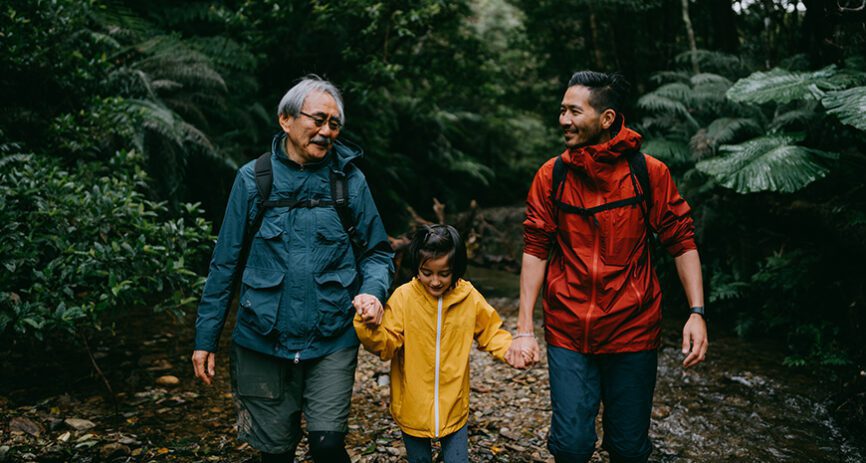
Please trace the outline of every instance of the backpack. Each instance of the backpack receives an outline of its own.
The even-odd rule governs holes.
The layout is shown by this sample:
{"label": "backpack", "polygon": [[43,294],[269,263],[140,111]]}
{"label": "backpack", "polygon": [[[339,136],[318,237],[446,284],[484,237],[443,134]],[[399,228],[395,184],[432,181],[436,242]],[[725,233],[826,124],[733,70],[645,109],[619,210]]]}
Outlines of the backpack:
{"label": "backpack", "polygon": [[556,207],[566,213],[576,214],[595,219],[594,214],[603,211],[637,204],[640,208],[647,228],[651,233],[653,230],[649,222],[648,213],[652,203],[652,191],[650,187],[649,176],[645,156],[635,149],[624,154],[628,162],[635,196],[589,208],[578,207],[564,202],[561,199],[563,185],[568,172],[561,155],[556,158],[553,169],[552,185],[550,198]]}

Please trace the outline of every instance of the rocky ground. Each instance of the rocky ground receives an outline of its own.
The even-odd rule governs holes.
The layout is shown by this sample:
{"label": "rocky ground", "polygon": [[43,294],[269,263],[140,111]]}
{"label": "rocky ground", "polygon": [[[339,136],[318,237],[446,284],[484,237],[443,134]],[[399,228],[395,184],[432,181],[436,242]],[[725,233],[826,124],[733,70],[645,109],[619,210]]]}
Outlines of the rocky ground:
{"label": "rocky ground", "polygon": [[[19,353],[0,356],[0,371],[8,375],[0,383],[0,462],[99,462],[254,462],[255,451],[235,439],[234,412],[225,363],[220,363],[215,385],[209,388],[194,381],[189,363],[192,324],[162,325],[146,319],[134,329],[122,331],[93,348],[116,393],[117,414],[99,379],[91,374],[85,357],[76,352],[54,352],[26,365],[25,359],[34,357]],[[862,461],[863,452],[854,445],[848,433],[837,425],[827,404],[828,380],[809,372],[782,368],[779,347],[749,343],[727,337],[712,337],[709,361],[690,372],[679,368],[678,323],[666,327],[661,355],[652,433],[656,446],[651,462],[694,461]],[[471,360],[470,460],[474,462],[552,462],[545,445],[550,413],[546,364],[527,371],[514,370],[477,350]],[[360,353],[347,446],[354,462],[402,462],[404,454],[399,431],[388,414],[388,365],[367,352]],[[515,330],[516,301],[512,298],[489,298],[502,314],[509,330]],[[299,461],[310,461],[304,443],[298,451]],[[598,452],[593,461],[608,461],[605,452]]]}

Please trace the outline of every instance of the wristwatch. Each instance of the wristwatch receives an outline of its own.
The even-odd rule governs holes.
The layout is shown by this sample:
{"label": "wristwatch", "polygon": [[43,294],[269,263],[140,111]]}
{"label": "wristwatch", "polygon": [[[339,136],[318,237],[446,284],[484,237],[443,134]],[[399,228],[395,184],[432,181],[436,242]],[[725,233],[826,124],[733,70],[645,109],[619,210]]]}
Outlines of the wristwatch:
{"label": "wristwatch", "polygon": [[694,306],[690,308],[690,314],[699,314],[702,318],[706,319],[705,310],[704,306]]}

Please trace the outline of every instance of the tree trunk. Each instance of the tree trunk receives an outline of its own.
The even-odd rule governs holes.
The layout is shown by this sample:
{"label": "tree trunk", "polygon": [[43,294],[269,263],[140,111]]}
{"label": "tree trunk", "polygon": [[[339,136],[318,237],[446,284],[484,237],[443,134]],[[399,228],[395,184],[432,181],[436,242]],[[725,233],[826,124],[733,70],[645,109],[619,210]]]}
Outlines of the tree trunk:
{"label": "tree trunk", "polygon": [[685,25],[689,44],[689,48],[691,55],[692,70],[694,74],[700,73],[700,69],[698,63],[696,54],[697,48],[694,31],[690,17],[688,6],[689,0],[681,0],[683,21]]}
{"label": "tree trunk", "polygon": [[590,27],[596,70],[601,71],[605,70],[604,62],[599,35],[598,24],[596,14],[592,6],[592,2],[588,2]]}

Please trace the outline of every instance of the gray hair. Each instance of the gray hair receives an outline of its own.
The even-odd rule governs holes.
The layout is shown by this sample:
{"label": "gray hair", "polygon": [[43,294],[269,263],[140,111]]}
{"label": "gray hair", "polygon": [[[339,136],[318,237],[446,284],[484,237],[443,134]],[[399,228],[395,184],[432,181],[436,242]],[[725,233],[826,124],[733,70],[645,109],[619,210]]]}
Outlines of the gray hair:
{"label": "gray hair", "polygon": [[333,97],[338,107],[340,123],[345,124],[345,120],[343,102],[341,94],[338,88],[330,82],[314,74],[309,74],[301,79],[298,83],[288,90],[281,100],[278,107],[278,117],[282,116],[291,117],[298,117],[305,101],[306,97],[313,92],[321,92],[326,93]]}

